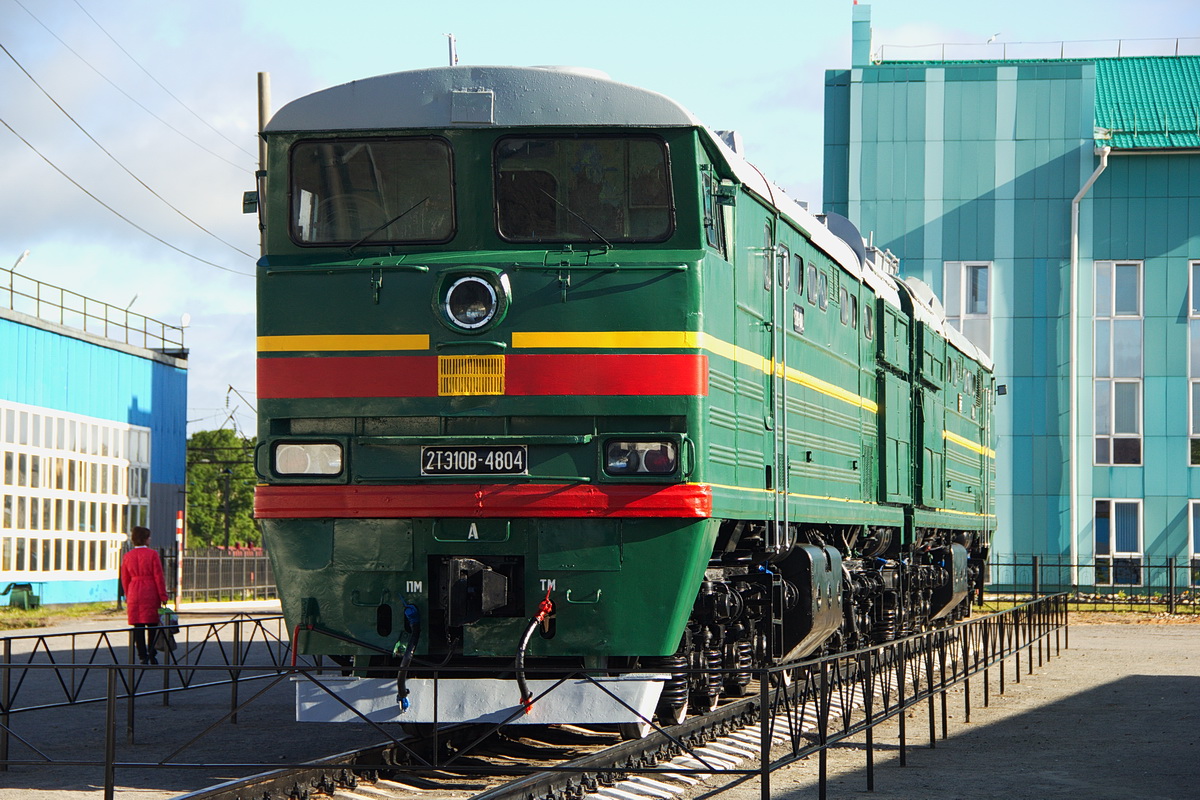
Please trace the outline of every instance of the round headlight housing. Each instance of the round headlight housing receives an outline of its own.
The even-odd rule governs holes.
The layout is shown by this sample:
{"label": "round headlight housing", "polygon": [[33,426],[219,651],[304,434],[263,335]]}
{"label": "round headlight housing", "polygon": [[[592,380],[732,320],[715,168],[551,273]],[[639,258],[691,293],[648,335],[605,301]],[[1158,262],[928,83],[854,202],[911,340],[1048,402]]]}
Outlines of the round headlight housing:
{"label": "round headlight housing", "polygon": [[443,308],[447,318],[453,325],[466,330],[473,330],[481,328],[493,320],[499,308],[499,300],[496,290],[485,278],[473,275],[456,279],[446,291]]}
{"label": "round headlight housing", "polygon": [[674,441],[635,441],[611,440],[606,443],[604,465],[605,472],[612,476],[660,476],[674,474],[678,465],[678,447]]}

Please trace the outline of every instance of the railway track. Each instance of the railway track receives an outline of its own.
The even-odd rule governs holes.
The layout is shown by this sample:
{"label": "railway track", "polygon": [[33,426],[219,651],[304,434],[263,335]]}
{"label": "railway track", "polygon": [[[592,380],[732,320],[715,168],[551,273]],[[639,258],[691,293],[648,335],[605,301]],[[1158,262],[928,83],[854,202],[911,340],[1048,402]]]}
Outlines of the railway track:
{"label": "railway track", "polygon": [[307,766],[266,773],[182,796],[179,800],[389,800],[418,796],[434,800],[666,800],[682,795],[719,773],[758,771],[764,733],[772,738],[770,747],[786,746],[789,756],[811,750],[821,738],[821,719],[830,737],[864,721],[864,699],[871,696],[874,719],[899,710],[906,697],[928,703],[931,734],[934,723],[934,693],[950,671],[951,684],[968,674],[967,665],[978,660],[977,650],[951,647],[919,647],[890,658],[869,661],[871,670],[854,658],[829,663],[826,673],[814,668],[802,679],[769,691],[772,715],[765,723],[760,716],[759,682],[752,682],[744,699],[727,701],[708,714],[689,718],[679,725],[653,730],[642,739],[623,741],[616,730],[558,726],[508,726],[499,731],[478,725],[444,729],[437,733],[335,756]]}
{"label": "railway track", "polygon": [[[706,715],[688,718],[682,724],[652,731],[642,739],[622,741],[617,731],[569,726],[513,726],[481,736],[479,726],[467,726],[440,733],[436,742],[427,736],[404,740],[401,748],[392,743],[333,756],[305,768],[276,770],[185,795],[176,800],[393,800],[418,796],[432,800],[501,800],[522,799],[659,800],[676,796],[720,772],[753,768],[762,750],[762,726],[757,692],[749,698],[727,702]],[[787,744],[817,729],[819,710],[814,702],[797,703],[768,722],[774,744]],[[862,706],[861,692],[854,692],[848,697],[833,697],[828,712],[831,719]],[[439,757],[435,767],[422,768],[420,758],[431,764],[435,749]],[[797,685],[790,693],[798,697],[803,689]]]}

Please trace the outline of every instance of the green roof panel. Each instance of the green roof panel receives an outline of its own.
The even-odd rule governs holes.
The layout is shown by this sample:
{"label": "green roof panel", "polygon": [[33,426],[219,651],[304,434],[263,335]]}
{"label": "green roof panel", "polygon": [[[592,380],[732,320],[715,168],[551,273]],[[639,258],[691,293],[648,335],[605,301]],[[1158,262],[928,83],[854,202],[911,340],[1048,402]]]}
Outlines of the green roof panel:
{"label": "green roof panel", "polygon": [[1095,106],[1096,144],[1122,149],[1200,148],[1200,56],[1163,56],[1159,57],[1127,57],[1096,60],[1096,95]]}

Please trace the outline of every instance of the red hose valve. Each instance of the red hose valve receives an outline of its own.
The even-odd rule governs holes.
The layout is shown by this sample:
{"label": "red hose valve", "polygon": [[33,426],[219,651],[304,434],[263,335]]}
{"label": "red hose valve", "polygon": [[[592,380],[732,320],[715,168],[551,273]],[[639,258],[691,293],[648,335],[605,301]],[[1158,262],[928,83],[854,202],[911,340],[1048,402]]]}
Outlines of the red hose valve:
{"label": "red hose valve", "polygon": [[546,596],[540,603],[537,613],[534,618],[537,623],[544,625],[547,620],[554,610],[554,605],[550,598],[550,589],[547,589]]}
{"label": "red hose valve", "polygon": [[538,626],[542,627],[544,631],[548,629],[550,616],[554,613],[554,605],[550,598],[550,589],[547,589],[546,596],[539,604],[538,611],[531,620],[518,648],[517,659],[517,679],[520,690],[520,704],[525,714],[529,714],[532,706],[533,696],[526,685],[524,675],[524,655],[531,635]]}

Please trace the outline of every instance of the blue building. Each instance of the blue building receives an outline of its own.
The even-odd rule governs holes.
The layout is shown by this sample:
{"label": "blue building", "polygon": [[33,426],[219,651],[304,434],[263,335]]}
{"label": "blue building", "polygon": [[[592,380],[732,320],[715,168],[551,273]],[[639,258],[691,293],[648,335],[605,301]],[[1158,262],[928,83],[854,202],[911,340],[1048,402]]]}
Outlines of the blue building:
{"label": "blue building", "polygon": [[1005,583],[1016,574],[1005,565],[1039,558],[1064,565],[1057,579],[1081,587],[1162,586],[1200,581],[1200,541],[1200,56],[1071,57],[1065,44],[1051,58],[891,61],[872,53],[869,6],[855,6],[852,68],[827,71],[824,208],[850,217],[900,258],[902,272],[921,278],[939,293],[949,319],[995,359],[997,382],[1008,390],[997,402],[997,514],[993,582]]}
{"label": "blue building", "polygon": [[174,540],[175,517],[184,509],[187,365],[181,329],[6,271],[0,277],[0,419],[0,514],[0,586],[30,583],[43,604],[115,600],[120,553],[132,525],[148,525],[156,534],[155,544],[168,547]]}

